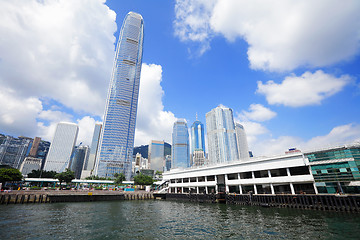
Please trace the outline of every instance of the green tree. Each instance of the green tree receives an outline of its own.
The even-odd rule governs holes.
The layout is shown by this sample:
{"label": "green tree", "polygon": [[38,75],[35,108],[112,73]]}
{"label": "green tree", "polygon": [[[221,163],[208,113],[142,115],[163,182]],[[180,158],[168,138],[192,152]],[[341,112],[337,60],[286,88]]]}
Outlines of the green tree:
{"label": "green tree", "polygon": [[28,174],[28,177],[31,178],[54,178],[57,173],[54,171],[38,170],[32,170],[32,172]]}
{"label": "green tree", "polygon": [[66,182],[67,184],[71,183],[72,180],[75,179],[75,175],[74,172],[67,168],[64,172],[56,174],[54,177],[54,178],[58,179],[60,183],[60,188],[62,183],[62,182]]}
{"label": "green tree", "polygon": [[114,183],[118,185],[122,184],[123,180],[124,182],[125,180],[126,179],[124,174],[122,173],[118,174],[120,173],[115,173],[114,176],[115,178]]}
{"label": "green tree", "polygon": [[23,177],[21,173],[18,169],[10,168],[1,168],[0,171],[0,181],[2,184],[4,186],[6,182],[21,181]]}
{"label": "green tree", "polygon": [[146,175],[140,174],[134,177],[134,183],[137,185],[149,185],[153,184],[154,180],[153,181],[152,177]]}

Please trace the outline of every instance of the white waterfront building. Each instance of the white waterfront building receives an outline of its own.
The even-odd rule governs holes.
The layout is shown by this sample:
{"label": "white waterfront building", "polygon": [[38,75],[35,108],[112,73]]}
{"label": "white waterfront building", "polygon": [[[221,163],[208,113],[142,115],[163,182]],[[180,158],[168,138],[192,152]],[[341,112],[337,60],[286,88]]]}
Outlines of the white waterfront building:
{"label": "white waterfront building", "polygon": [[301,153],[295,153],[280,156],[253,158],[252,161],[236,161],[198,168],[178,169],[172,169],[168,172],[163,173],[163,180],[168,181],[169,185],[168,192],[173,193],[216,193],[220,191],[225,191],[229,193],[234,193],[243,194],[251,192],[255,194],[267,193],[268,194],[279,194],[283,193],[298,194],[303,192],[310,193],[318,193],[314,182],[314,178],[309,168],[309,160]]}
{"label": "white waterfront building", "polygon": [[45,163],[44,170],[49,171],[63,172],[69,165],[74,148],[77,138],[79,129],[77,125],[73,123],[68,123],[62,122],[58,124],[54,136],[53,140],[50,146],[49,152],[46,159]]}

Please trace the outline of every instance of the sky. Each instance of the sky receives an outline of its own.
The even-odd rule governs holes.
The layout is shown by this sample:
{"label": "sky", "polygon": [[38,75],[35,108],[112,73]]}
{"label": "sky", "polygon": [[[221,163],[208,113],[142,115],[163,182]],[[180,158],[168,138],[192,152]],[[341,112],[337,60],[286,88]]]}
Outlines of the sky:
{"label": "sky", "polygon": [[280,154],[293,147],[304,150],[345,144],[360,140],[360,13],[360,1],[342,0],[265,1],[253,0],[156,0],[107,1],[101,0],[16,0],[12,1],[0,0],[0,133],[16,136],[41,137],[45,140],[52,141],[57,122],[63,121],[72,122],[79,124],[78,143],[90,144],[95,123],[102,121],[109,82],[120,28],[127,13],[133,11],[143,15],[145,36],[135,139],[135,146],[146,144],[151,140],[164,140],[170,143],[173,123],[179,118],[186,118],[189,128],[196,118],[206,125],[205,113],[221,104],[232,109],[235,121],[244,125],[250,148],[255,156]]}

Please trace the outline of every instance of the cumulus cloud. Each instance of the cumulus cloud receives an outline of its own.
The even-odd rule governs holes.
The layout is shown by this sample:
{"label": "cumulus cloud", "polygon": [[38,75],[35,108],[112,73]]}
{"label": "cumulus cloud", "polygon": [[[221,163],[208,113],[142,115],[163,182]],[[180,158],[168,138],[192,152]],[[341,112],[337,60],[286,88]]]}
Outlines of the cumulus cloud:
{"label": "cumulus cloud", "polygon": [[267,1],[253,0],[217,0],[213,1],[193,0],[177,0],[175,9],[176,19],[174,23],[175,34],[183,41],[201,42],[205,50],[209,48],[211,39],[217,35],[223,36],[230,41],[240,38],[246,41],[249,45],[247,53],[251,68],[256,69],[275,71],[289,71],[301,66],[321,67],[330,65],[353,57],[359,53],[360,39],[360,1],[350,1],[326,0],[313,1],[309,0],[301,1],[281,1],[271,0]]}
{"label": "cumulus cloud", "polygon": [[344,86],[351,82],[352,78],[347,75],[343,75],[338,78],[332,75],[327,74],[320,70],[319,70],[314,73],[306,72],[300,76],[292,75],[286,77],[282,83],[278,84],[273,81],[269,81],[264,84],[260,81],[258,83],[257,93],[264,94],[269,104],[280,104],[292,107],[299,107],[309,105],[317,105],[321,104],[321,101],[329,97],[342,90]]}
{"label": "cumulus cloud", "polygon": [[0,113],[0,130],[6,130],[7,134],[19,135],[23,135],[28,136],[28,134],[32,134],[37,125],[36,117],[41,113],[42,109],[42,104],[40,100],[36,98],[32,97],[22,98],[18,98],[16,91],[0,87],[0,100],[1,104]]}
{"label": "cumulus cloud", "polygon": [[298,137],[292,136],[281,136],[277,138],[264,138],[256,142],[256,144],[252,143],[250,146],[256,156],[263,155],[268,156],[282,154],[290,148],[295,147],[303,151],[329,147],[339,146],[344,144],[356,142],[360,142],[360,125],[351,123],[349,124],[334,127],[328,134],[321,136],[317,136],[307,140],[302,139]]}
{"label": "cumulus cloud", "polygon": [[162,76],[162,68],[160,65],[152,64],[143,64],[141,72],[139,98],[137,119],[135,135],[135,145],[148,144],[152,140],[164,140],[171,143],[171,136],[173,124],[177,119],[172,112],[164,110],[162,99],[164,92],[161,86]]}
{"label": "cumulus cloud", "polygon": [[32,97],[53,99],[67,107],[79,112],[94,114],[100,116],[103,112],[104,105],[114,52],[114,44],[115,38],[113,34],[116,30],[115,18],[116,14],[105,5],[104,1],[90,0],[68,1],[64,0],[54,1],[19,1],[2,1],[0,8],[0,35],[3,36],[0,41],[0,86],[16,90],[17,96],[27,98]]}
{"label": "cumulus cloud", "polygon": [[269,120],[275,117],[277,114],[276,112],[272,111],[268,108],[267,108],[260,104],[251,104],[249,108],[250,111],[242,111],[240,115],[239,116],[240,119],[248,120],[259,121],[260,122]]}
{"label": "cumulus cloud", "polygon": [[240,122],[242,124],[246,133],[248,144],[250,147],[255,146],[260,135],[261,136],[269,133],[269,130],[263,125],[259,123],[251,121],[237,121]]}

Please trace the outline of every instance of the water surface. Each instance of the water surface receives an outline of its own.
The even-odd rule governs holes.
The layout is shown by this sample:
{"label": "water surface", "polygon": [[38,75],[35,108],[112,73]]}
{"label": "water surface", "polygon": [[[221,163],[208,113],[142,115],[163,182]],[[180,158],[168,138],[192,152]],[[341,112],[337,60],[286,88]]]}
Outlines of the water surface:
{"label": "water surface", "polygon": [[230,205],[146,200],[141,201],[125,201],[103,202],[73,203],[35,204],[13,205],[0,205],[0,239],[360,239],[360,214],[356,214],[302,210],[253,207]]}

